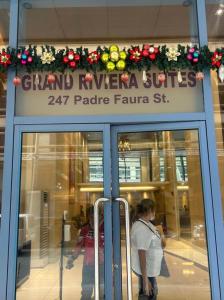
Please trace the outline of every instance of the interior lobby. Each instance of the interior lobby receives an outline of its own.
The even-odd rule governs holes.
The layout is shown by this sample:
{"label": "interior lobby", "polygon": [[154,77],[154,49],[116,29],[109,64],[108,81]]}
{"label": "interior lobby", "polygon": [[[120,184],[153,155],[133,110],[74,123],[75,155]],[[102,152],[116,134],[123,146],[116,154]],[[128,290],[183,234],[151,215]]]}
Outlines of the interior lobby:
{"label": "interior lobby", "polygon": [[[17,300],[30,300],[58,299],[62,287],[63,300],[76,299],[80,298],[82,274],[83,255],[80,254],[74,263],[74,267],[70,270],[66,268],[68,258],[75,246],[79,237],[80,230],[87,221],[87,209],[99,198],[103,196],[103,167],[102,134],[98,132],[66,132],[62,133],[24,133],[22,141],[22,161],[20,203],[19,235],[17,281]],[[120,196],[128,200],[130,208],[130,221],[133,222],[136,216],[136,205],[144,198],[150,198],[156,201],[156,224],[161,224],[167,239],[165,254],[170,274],[169,278],[159,277],[159,299],[174,299],[173,294],[178,292],[178,299],[189,299],[197,294],[197,299],[210,299],[210,288],[202,190],[201,185],[200,160],[198,138],[198,134],[196,130],[162,131],[118,134],[118,155]],[[125,224],[124,208],[121,204],[120,210],[122,261],[122,281],[124,286],[123,299],[127,299],[126,293]],[[62,220],[66,212],[67,218],[64,228],[63,259],[63,271],[60,273],[61,259]],[[138,292],[137,277],[133,273],[133,294],[135,300]],[[26,251],[26,258],[22,255],[24,247]],[[62,276],[62,285],[60,288],[60,276]]]}

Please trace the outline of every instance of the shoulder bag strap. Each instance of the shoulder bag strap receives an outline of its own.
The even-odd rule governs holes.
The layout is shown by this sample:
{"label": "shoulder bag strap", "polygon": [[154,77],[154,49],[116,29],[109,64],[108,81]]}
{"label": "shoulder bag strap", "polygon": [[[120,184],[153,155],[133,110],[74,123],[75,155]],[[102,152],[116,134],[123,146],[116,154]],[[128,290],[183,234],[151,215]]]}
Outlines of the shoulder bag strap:
{"label": "shoulder bag strap", "polygon": [[155,234],[160,240],[161,238],[162,237],[153,230],[152,229],[152,228],[145,223],[145,222],[140,219],[136,220],[140,222],[143,224],[152,232],[153,232],[154,236]]}

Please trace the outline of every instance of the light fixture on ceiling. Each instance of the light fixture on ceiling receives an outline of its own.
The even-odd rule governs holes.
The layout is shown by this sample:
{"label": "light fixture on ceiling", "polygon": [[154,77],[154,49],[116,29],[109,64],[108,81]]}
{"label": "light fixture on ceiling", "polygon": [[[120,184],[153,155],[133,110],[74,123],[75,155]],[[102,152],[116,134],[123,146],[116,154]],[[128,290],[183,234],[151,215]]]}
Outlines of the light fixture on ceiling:
{"label": "light fixture on ceiling", "polygon": [[131,146],[129,140],[125,138],[124,139],[120,139],[118,146],[119,152],[122,152],[123,153],[131,150]]}
{"label": "light fixture on ceiling", "polygon": [[222,16],[224,12],[224,10],[221,8],[220,8],[216,10],[215,15],[218,16]]}
{"label": "light fixture on ceiling", "polygon": [[57,190],[62,190],[63,188],[62,189],[62,184],[59,182],[57,182],[56,187]]}
{"label": "light fixture on ceiling", "polygon": [[[120,186],[120,191],[128,191],[132,192],[137,191],[151,191],[159,189],[157,188],[159,187],[151,186],[122,186],[121,188]],[[91,187],[82,187],[80,188],[80,192],[103,192],[103,187],[93,187],[89,186]]]}
{"label": "light fixture on ceiling", "polygon": [[224,5],[222,4],[221,3],[215,13],[216,16],[222,16],[224,13]]}
{"label": "light fixture on ceiling", "polygon": [[126,157],[125,157],[127,152],[130,151],[131,151],[131,145],[128,139],[126,138],[122,138],[124,139],[120,139],[118,146],[118,148],[120,155],[124,162],[124,178],[126,183],[127,179],[127,170],[126,161]]}

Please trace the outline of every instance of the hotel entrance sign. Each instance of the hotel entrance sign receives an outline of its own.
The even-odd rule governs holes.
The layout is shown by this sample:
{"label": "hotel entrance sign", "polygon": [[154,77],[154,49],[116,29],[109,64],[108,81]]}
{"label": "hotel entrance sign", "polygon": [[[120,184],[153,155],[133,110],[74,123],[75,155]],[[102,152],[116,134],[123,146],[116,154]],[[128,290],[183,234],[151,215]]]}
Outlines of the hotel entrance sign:
{"label": "hotel entrance sign", "polygon": [[37,116],[46,115],[109,115],[132,114],[170,113],[187,112],[199,112],[203,111],[203,101],[201,83],[196,80],[194,71],[182,72],[182,83],[178,82],[177,75],[175,71],[167,73],[165,82],[159,82],[158,77],[158,72],[150,70],[147,74],[148,81],[143,83],[142,76],[142,72],[137,72],[129,74],[129,81],[125,84],[121,79],[121,74],[117,73],[112,73],[108,74],[102,73],[98,73],[94,75],[93,81],[85,82],[85,72],[76,72],[68,74],[56,74],[56,82],[49,84],[47,80],[47,74],[43,73],[39,74],[37,79],[36,74],[22,74],[22,84],[17,88],[16,115],[20,116],[29,115]]}

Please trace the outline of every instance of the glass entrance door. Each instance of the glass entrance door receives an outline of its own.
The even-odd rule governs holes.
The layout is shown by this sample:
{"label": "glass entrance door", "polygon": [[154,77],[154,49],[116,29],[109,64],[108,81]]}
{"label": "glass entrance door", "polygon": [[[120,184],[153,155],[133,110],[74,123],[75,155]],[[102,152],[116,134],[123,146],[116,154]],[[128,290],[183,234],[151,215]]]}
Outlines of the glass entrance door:
{"label": "glass entrance door", "polygon": [[[146,286],[144,277],[149,277],[151,291],[155,296],[148,299],[155,299],[164,300],[211,299],[210,282],[204,207],[204,198],[202,186],[202,180],[200,147],[198,130],[194,129],[188,130],[147,130],[137,126],[131,127],[114,127],[112,144],[114,172],[113,196],[126,199],[129,205],[129,214],[131,233],[131,258],[132,270],[128,270],[126,255],[127,246],[126,241],[126,229],[125,208],[123,203],[114,203],[114,226],[115,234],[114,238],[115,280],[118,287],[115,291],[115,299],[131,299],[128,293],[128,276],[131,271],[132,289],[132,299],[138,299],[139,291]],[[155,218],[152,216],[155,211]]]}
{"label": "glass entrance door", "polygon": [[[211,226],[208,236],[205,223],[212,224],[212,207],[209,191],[209,175],[206,171],[207,158],[201,148],[205,137],[201,135],[201,124],[195,125],[157,125],[115,126],[103,125],[49,126],[33,126],[32,130],[23,125],[18,128],[15,141],[18,151],[15,155],[12,200],[11,245],[10,249],[9,278],[16,278],[9,283],[7,300],[40,300],[104,299],[108,300],[137,299],[141,285],[141,272],[146,272],[151,279],[150,291],[158,295],[157,300],[166,300],[211,299],[211,288],[213,280],[211,268],[212,264],[208,262],[208,253],[215,256],[214,245],[211,241],[211,237],[214,233]],[[94,293],[96,264],[94,246],[94,205],[98,199],[103,197],[110,199],[99,205],[98,214],[99,219],[98,236],[99,297]],[[145,271],[139,263],[140,253],[145,255]],[[149,210],[141,205],[147,201],[151,203]],[[127,231],[131,231],[131,245],[129,245]],[[149,217],[148,210],[155,213],[155,218]],[[131,255],[131,266],[127,263]]]}
{"label": "glass entrance door", "polygon": [[[16,300],[65,300],[80,299],[85,300],[94,298],[95,278],[94,227],[94,205],[98,199],[108,195],[108,185],[104,179],[110,180],[110,169],[104,168],[105,150],[103,153],[103,147],[105,135],[105,131],[92,131],[21,132],[21,152],[20,163],[21,175],[19,197],[20,201],[19,208],[17,258],[16,267]],[[112,279],[112,273],[111,226],[110,222],[111,216],[110,201],[99,204],[98,211],[99,223],[98,227],[99,237],[98,247],[99,287],[99,299],[111,299]],[[110,247],[110,253],[105,249]]]}

